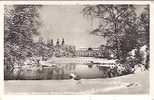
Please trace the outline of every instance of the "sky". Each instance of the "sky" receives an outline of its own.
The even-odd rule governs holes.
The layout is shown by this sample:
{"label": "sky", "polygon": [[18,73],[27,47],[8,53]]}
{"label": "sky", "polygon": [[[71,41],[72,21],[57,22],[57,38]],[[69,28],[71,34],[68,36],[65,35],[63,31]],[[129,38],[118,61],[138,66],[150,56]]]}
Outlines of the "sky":
{"label": "sky", "polygon": [[[102,44],[106,44],[106,40],[102,37],[96,36],[89,33],[94,27],[92,24],[91,20],[83,16],[81,12],[84,6],[80,5],[51,5],[49,6],[43,6],[40,11],[40,14],[42,25],[39,30],[41,37],[42,37],[46,40],[47,40],[52,38],[55,43],[57,39],[61,39],[60,40],[63,38],[65,39],[65,43],[69,45],[75,45],[77,49],[78,48],[83,48],[94,47],[98,47]],[[139,15],[142,10],[143,8],[143,6],[136,6],[136,10]]]}

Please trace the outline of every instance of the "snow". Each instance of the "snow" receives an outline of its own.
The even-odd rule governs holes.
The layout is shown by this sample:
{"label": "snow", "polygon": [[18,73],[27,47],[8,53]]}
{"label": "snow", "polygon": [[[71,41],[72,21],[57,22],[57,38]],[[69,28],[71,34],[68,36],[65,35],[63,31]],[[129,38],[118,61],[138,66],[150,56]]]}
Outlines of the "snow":
{"label": "snow", "polygon": [[[148,94],[149,92],[149,72],[147,71],[143,72],[119,77],[112,78],[100,79],[82,79],[78,81],[74,80],[13,80],[5,81],[5,85],[4,83],[5,89],[5,93],[8,94],[60,94],[58,95],[65,94],[75,94],[73,95],[80,94],[121,94]],[[79,83],[81,84],[78,84]]]}
{"label": "snow", "polygon": [[52,63],[50,62],[55,63],[90,63],[92,61],[94,63],[106,63],[106,64],[110,63],[114,63],[117,61],[115,60],[111,60],[99,58],[89,57],[79,57],[69,58],[63,57],[59,58],[55,57],[57,58],[52,58],[47,61],[47,63]]}

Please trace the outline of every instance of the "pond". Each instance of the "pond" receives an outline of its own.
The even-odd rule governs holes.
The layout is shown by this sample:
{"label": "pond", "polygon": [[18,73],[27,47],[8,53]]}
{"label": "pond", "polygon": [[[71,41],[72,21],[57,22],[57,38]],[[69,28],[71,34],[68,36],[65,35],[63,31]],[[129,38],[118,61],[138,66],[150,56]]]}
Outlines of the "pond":
{"label": "pond", "polygon": [[32,63],[28,63],[22,66],[18,66],[18,67],[14,69],[13,74],[13,79],[26,80],[51,80],[51,79],[55,80],[70,79],[70,74],[73,73],[83,79],[89,79],[102,78],[106,78],[115,76],[117,75],[114,75],[116,71],[113,71],[113,67],[115,66],[116,62],[116,60],[110,60],[102,58],[84,57],[65,58],[59,57],[60,58],[54,57],[56,58],[51,58],[46,61],[39,60],[39,64]]}
{"label": "pond", "polygon": [[110,69],[109,67],[104,67],[99,65],[101,64],[87,64],[71,63],[58,63],[60,64],[56,63],[58,64],[54,64],[54,68],[52,65],[52,67],[47,66],[41,67],[43,66],[39,67],[23,68],[20,70],[20,73],[16,74],[15,78],[18,79],[24,79],[31,80],[36,79],[40,80],[42,79],[47,80],[54,79],[58,80],[65,79],[70,79],[70,73],[74,73],[83,79],[88,79],[101,78],[105,78],[109,77],[109,73]]}

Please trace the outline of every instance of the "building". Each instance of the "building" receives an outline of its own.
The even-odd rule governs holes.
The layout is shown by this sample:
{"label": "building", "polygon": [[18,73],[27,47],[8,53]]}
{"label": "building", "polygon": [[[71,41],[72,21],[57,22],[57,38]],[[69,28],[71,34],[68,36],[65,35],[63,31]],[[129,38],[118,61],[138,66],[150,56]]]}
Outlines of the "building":
{"label": "building", "polygon": [[78,50],[76,50],[76,56],[85,57],[97,57],[100,51],[99,52],[99,48],[81,48]]}
{"label": "building", "polygon": [[76,50],[76,56],[83,57],[93,57],[108,58],[115,58],[115,55],[113,49],[109,46],[101,45],[100,47],[96,48],[81,48],[78,50]]}

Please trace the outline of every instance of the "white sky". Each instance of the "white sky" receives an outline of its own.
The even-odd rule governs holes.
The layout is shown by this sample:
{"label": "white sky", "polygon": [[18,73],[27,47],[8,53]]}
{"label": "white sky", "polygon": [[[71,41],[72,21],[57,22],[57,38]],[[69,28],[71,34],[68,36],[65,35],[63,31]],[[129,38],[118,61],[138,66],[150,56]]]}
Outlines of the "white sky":
{"label": "white sky", "polygon": [[[64,38],[66,42],[64,43],[74,45],[78,48],[89,47],[97,47],[101,44],[105,44],[105,40],[103,37],[99,37],[94,35],[89,34],[89,33],[92,29],[90,18],[89,20],[83,16],[81,12],[84,6],[74,5],[54,5],[50,6],[42,6],[44,7],[40,10],[41,20],[43,23],[40,29],[39,30],[41,34],[41,36],[45,39],[50,39],[50,38],[54,39],[55,42],[57,38],[61,39]],[[142,10],[143,6],[140,6],[135,8],[137,8],[138,15]]]}

